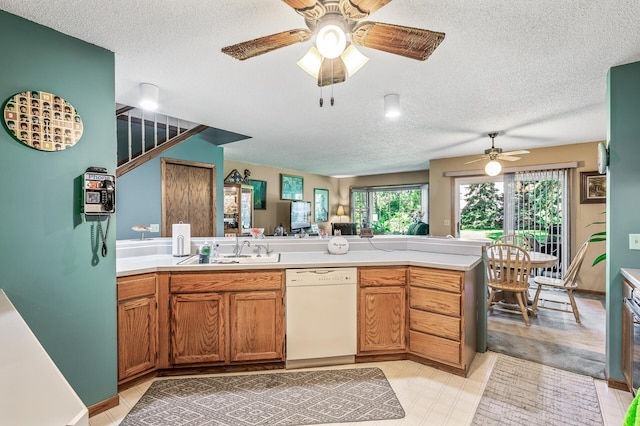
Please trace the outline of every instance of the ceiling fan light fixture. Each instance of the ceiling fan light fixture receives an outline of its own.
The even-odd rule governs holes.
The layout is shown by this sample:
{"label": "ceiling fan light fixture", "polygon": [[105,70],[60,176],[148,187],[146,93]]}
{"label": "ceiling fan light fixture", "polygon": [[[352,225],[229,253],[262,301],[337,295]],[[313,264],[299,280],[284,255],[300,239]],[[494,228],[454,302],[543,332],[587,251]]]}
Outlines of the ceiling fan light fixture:
{"label": "ceiling fan light fixture", "polygon": [[493,159],[492,158],[485,166],[485,173],[490,176],[496,176],[501,172],[502,168],[501,164],[497,161]]}
{"label": "ceiling fan light fixture", "polygon": [[140,83],[139,87],[140,91],[140,100],[139,104],[142,109],[153,111],[157,109],[159,105],[159,88],[153,84],[147,83]]}
{"label": "ceiling fan light fixture", "polygon": [[341,55],[345,49],[347,41],[343,23],[339,20],[331,19],[325,22],[319,30],[316,37],[316,46],[322,56],[329,59],[334,59]]}
{"label": "ceiling fan light fixture", "polygon": [[307,52],[304,57],[300,59],[297,63],[298,66],[317,80],[322,61],[322,56],[316,47],[312,46]]}
{"label": "ceiling fan light fixture", "polygon": [[348,75],[350,77],[358,71],[368,62],[369,58],[363,54],[351,43],[344,51],[340,56],[344,63],[347,69]]}
{"label": "ceiling fan light fixture", "polygon": [[399,103],[399,94],[389,94],[384,96],[384,105],[385,117],[389,118],[398,117],[401,113]]}

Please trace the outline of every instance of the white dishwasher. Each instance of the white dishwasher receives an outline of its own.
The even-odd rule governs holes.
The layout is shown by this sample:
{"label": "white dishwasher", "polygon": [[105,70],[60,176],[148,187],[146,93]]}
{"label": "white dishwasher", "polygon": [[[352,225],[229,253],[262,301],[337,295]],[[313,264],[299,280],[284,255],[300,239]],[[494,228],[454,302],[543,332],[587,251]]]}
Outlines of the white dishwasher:
{"label": "white dishwasher", "polygon": [[351,363],[355,361],[357,342],[357,268],[326,268],[322,269],[286,269],[286,368],[297,368],[313,366]]}

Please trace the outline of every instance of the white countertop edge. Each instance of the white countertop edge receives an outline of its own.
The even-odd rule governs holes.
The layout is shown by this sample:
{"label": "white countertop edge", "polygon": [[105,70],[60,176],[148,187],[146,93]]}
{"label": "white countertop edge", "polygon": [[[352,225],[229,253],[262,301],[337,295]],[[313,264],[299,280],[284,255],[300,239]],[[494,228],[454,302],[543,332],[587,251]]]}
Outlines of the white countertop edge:
{"label": "white countertop edge", "polygon": [[640,269],[626,268],[621,268],[621,274],[635,286],[640,288]]}
{"label": "white countertop edge", "polygon": [[[395,259],[380,257],[372,260],[356,259],[347,260],[348,256],[336,255],[328,255],[324,253],[295,253],[300,257],[306,257],[305,259],[296,261],[281,261],[277,263],[236,264],[178,265],[176,264],[186,259],[167,255],[144,256],[139,258],[131,258],[117,261],[117,277],[122,277],[147,273],[164,272],[222,271],[247,270],[266,270],[302,268],[388,266],[411,266],[462,271],[470,271],[483,261],[481,256],[463,255],[447,255],[419,252],[405,251],[401,254],[394,251]],[[415,259],[416,256],[424,257],[430,255],[439,258],[439,260]],[[381,256],[385,254],[376,253]]]}

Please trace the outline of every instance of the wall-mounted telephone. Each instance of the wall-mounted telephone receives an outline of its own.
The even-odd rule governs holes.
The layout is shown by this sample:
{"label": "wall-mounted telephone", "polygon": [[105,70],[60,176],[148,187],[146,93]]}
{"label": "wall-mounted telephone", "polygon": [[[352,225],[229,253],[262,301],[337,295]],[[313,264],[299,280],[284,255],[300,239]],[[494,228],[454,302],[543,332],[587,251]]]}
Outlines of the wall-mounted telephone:
{"label": "wall-mounted telephone", "polygon": [[107,174],[106,168],[95,167],[91,167],[84,173],[83,184],[83,193],[84,197],[83,206],[83,211],[85,215],[93,215],[110,214],[115,213],[115,176]]}

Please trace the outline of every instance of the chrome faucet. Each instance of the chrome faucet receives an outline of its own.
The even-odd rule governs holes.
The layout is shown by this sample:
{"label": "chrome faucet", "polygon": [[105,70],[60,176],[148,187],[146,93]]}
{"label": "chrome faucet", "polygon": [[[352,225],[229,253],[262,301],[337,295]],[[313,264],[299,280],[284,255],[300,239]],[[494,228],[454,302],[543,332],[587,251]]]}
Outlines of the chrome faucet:
{"label": "chrome faucet", "polygon": [[236,233],[236,243],[234,249],[234,256],[238,258],[241,254],[243,247],[246,245],[250,246],[251,245],[250,241],[246,240],[243,240],[241,244],[239,241],[239,237]]}

